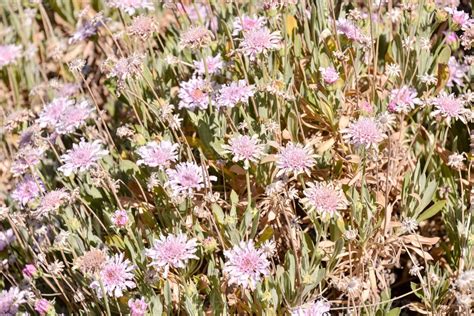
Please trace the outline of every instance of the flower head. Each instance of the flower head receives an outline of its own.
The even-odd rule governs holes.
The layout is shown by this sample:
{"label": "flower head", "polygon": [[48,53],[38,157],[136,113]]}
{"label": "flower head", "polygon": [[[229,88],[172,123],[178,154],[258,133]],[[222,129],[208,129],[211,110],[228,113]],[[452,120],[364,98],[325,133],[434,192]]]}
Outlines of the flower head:
{"label": "flower head", "polygon": [[392,112],[403,113],[407,113],[417,105],[420,105],[422,102],[417,96],[416,90],[407,86],[403,86],[399,89],[395,89],[391,91],[390,101],[388,105],[388,109]]}
{"label": "flower head", "polygon": [[90,273],[93,274],[100,271],[106,262],[107,258],[105,252],[99,249],[94,249],[87,251],[81,256],[76,259],[75,264],[82,273],[86,274]]}
{"label": "flower head", "polygon": [[48,300],[44,299],[40,299],[38,300],[37,300],[34,307],[37,312],[42,316],[46,315],[53,307]]}
{"label": "flower head", "polygon": [[260,249],[256,249],[253,241],[251,240],[247,242],[243,241],[229,250],[224,251],[224,255],[227,259],[224,266],[224,272],[227,273],[229,278],[228,283],[233,284],[240,285],[245,288],[255,289],[258,281],[259,282],[263,276],[269,275],[269,269],[270,263],[265,252]]}
{"label": "flower head", "polygon": [[136,298],[138,299],[131,299],[128,301],[128,305],[130,309],[130,312],[131,316],[143,316],[145,315],[148,308],[148,304],[146,303],[144,298],[139,298],[141,299]]}
{"label": "flower head", "polygon": [[138,148],[137,153],[142,157],[137,162],[138,165],[146,165],[150,167],[158,167],[163,170],[165,168],[169,167],[170,163],[176,161],[178,157],[177,155],[177,151],[179,147],[179,144],[174,144],[169,141],[164,140],[159,143],[154,141],[150,142],[143,146]]}
{"label": "flower head", "polygon": [[26,264],[22,271],[23,276],[27,278],[31,278],[37,273],[37,269],[35,265],[33,264]]}
{"label": "flower head", "polygon": [[20,148],[17,154],[16,158],[12,164],[11,169],[12,173],[16,176],[22,175],[32,168],[40,163],[45,149],[42,147],[34,147],[30,145],[25,146]]}
{"label": "flower head", "polygon": [[5,289],[0,292],[0,315],[12,316],[17,314],[20,305],[26,302],[26,292],[21,290],[17,287],[10,287],[9,291]]}
{"label": "flower head", "polygon": [[335,69],[335,68],[331,66],[329,67],[325,67],[327,68],[321,67],[319,69],[320,71],[323,79],[325,83],[329,84],[333,84],[334,83],[339,79],[339,75]]}
{"label": "flower head", "polygon": [[65,163],[57,169],[62,172],[66,176],[77,173],[81,173],[87,171],[91,168],[98,165],[97,164],[100,159],[108,154],[108,151],[103,149],[100,141],[96,140],[92,142],[87,142],[83,139],[77,144],[73,144],[73,148],[67,151],[67,153],[61,156],[61,160]]}
{"label": "flower head", "polygon": [[1,68],[7,65],[12,64],[21,56],[22,51],[22,47],[18,45],[0,45],[0,68]]}
{"label": "flower head", "polygon": [[15,235],[12,228],[11,230],[11,228],[4,231],[0,231],[0,252],[2,251],[8,246],[15,240]]}
{"label": "flower head", "polygon": [[266,55],[268,51],[278,49],[280,48],[282,38],[279,31],[272,32],[266,27],[256,29],[252,29],[248,31],[243,34],[243,39],[239,46],[239,50],[252,61],[256,59],[257,55],[262,54]]}
{"label": "flower head", "polygon": [[262,156],[265,145],[261,144],[259,140],[255,134],[251,137],[245,135],[237,135],[229,140],[229,144],[222,146],[226,151],[233,155],[232,159],[234,162],[243,161],[244,163],[244,168],[248,169],[250,165],[250,162],[257,162],[260,158]]}
{"label": "flower head", "polygon": [[108,5],[111,7],[119,9],[124,11],[128,14],[130,15],[134,15],[137,10],[140,9],[147,9],[151,11],[155,10],[154,9],[153,3],[149,0],[109,0]]}
{"label": "flower head", "polygon": [[172,233],[166,237],[162,234],[159,239],[153,241],[153,245],[150,249],[146,249],[146,255],[152,259],[150,266],[154,266],[164,270],[163,278],[167,278],[170,268],[185,268],[187,262],[191,259],[200,259],[195,255],[197,243],[195,238],[188,240],[185,234],[172,235]]}
{"label": "flower head", "polygon": [[213,33],[206,28],[202,26],[193,26],[183,33],[180,40],[180,46],[187,48],[195,49],[206,46],[210,44],[213,38]]}
{"label": "flower head", "polygon": [[108,70],[107,77],[110,78],[116,78],[120,89],[124,87],[127,80],[137,77],[141,72],[142,69],[143,55],[134,54],[128,57],[123,57],[119,59],[112,65],[107,65],[106,70]]}
{"label": "flower head", "polygon": [[320,300],[313,302],[296,307],[295,309],[291,311],[291,316],[324,316],[329,315],[330,307],[330,303],[327,301],[323,300]]}
{"label": "flower head", "polygon": [[205,58],[205,62],[204,60],[196,61],[194,61],[194,66],[196,70],[197,73],[201,75],[205,75],[207,69],[207,74],[211,75],[219,73],[219,72],[224,66],[224,62],[223,62],[220,54],[217,55],[213,57],[211,56]]}
{"label": "flower head", "polygon": [[277,155],[277,160],[276,165],[278,170],[277,177],[284,174],[288,174],[293,173],[295,176],[299,174],[304,173],[309,174],[310,169],[315,165],[315,157],[312,147],[308,146],[304,146],[298,143],[289,143],[284,147],[282,147]]}
{"label": "flower head", "polygon": [[265,26],[266,22],[266,18],[264,17],[251,17],[244,15],[241,17],[236,17],[233,23],[233,31],[232,35],[235,36],[239,35],[240,32],[246,32],[257,29],[260,29]]}
{"label": "flower head", "polygon": [[460,10],[449,8],[444,9],[451,15],[452,21],[453,23],[459,27],[462,27],[468,23],[469,23],[469,18],[470,20],[469,14],[463,11],[458,11]]}
{"label": "flower head", "polygon": [[266,255],[269,258],[273,257],[273,256],[276,252],[276,244],[274,240],[268,240],[261,244],[260,248]]}
{"label": "flower head", "polygon": [[43,128],[49,127],[56,128],[61,120],[64,116],[65,111],[69,108],[73,107],[74,103],[74,100],[66,97],[61,97],[55,99],[44,107],[42,111],[39,115],[38,122],[40,127]]}
{"label": "flower head", "polygon": [[62,206],[69,201],[70,195],[63,189],[57,189],[59,190],[54,190],[47,193],[42,197],[40,204],[37,208],[33,213],[35,217],[40,218],[58,210]]}
{"label": "flower head", "polygon": [[464,80],[469,69],[470,68],[466,65],[462,63],[458,62],[454,56],[449,57],[448,65],[449,77],[447,85],[449,87],[455,86],[454,85],[462,87],[465,85]]}
{"label": "flower head", "polygon": [[66,134],[74,132],[75,130],[84,125],[86,121],[90,116],[93,111],[94,111],[89,102],[84,100],[72,106],[67,107],[63,112],[59,120],[56,125],[56,131],[60,134]]}
{"label": "flower head", "polygon": [[41,192],[45,190],[42,182],[38,179],[32,178],[34,177],[27,175],[23,181],[18,184],[12,193],[11,197],[23,206],[27,204],[35,199],[40,196]]}
{"label": "flower head", "polygon": [[185,162],[177,165],[175,169],[168,169],[167,171],[168,179],[167,186],[169,186],[175,196],[192,196],[195,192],[200,190],[205,187],[208,182],[204,180],[202,167],[192,162]]}
{"label": "flower head", "polygon": [[336,21],[336,25],[337,33],[345,35],[349,40],[358,41],[360,40],[361,36],[360,31],[356,25],[350,20],[344,18],[340,18]]}
{"label": "flower head", "polygon": [[157,27],[155,20],[152,16],[140,15],[141,16],[134,17],[131,24],[127,30],[129,35],[137,37],[144,41],[146,40],[156,31]]}
{"label": "flower head", "polygon": [[205,26],[210,28],[211,30],[216,31],[218,26],[218,20],[216,16],[212,14],[212,13],[205,4],[200,1],[191,2],[187,5],[180,2],[176,3],[176,6],[180,14],[187,16],[193,24],[197,24],[204,23]]}
{"label": "flower head", "polygon": [[385,74],[390,77],[399,77],[401,73],[401,68],[398,64],[394,63],[390,64],[387,64],[385,68]]}
{"label": "flower head", "polygon": [[454,97],[454,94],[449,94],[442,92],[438,97],[434,98],[432,102],[435,106],[435,110],[430,115],[444,117],[449,123],[452,119],[456,120],[460,120],[466,124],[466,115],[468,111],[464,106],[464,102],[462,99]]}
{"label": "flower head", "polygon": [[377,149],[378,145],[386,136],[375,119],[370,117],[361,117],[356,121],[350,124],[349,127],[343,130],[343,138],[347,140],[356,147],[364,147],[367,149],[371,148]]}
{"label": "flower head", "polygon": [[111,218],[112,221],[115,226],[120,228],[121,227],[125,227],[127,224],[129,220],[127,212],[124,210],[116,210]]}
{"label": "flower head", "polygon": [[69,39],[68,43],[70,44],[74,44],[87,39],[93,36],[97,33],[98,28],[102,25],[102,21],[100,20],[94,20],[92,21],[86,21],[81,24],[74,33]]}
{"label": "flower head", "polygon": [[343,210],[347,208],[348,202],[341,188],[332,183],[322,182],[309,182],[306,189],[303,192],[305,197],[301,200],[310,211],[315,211],[323,216],[331,218],[338,214],[338,210]]}
{"label": "flower head", "polygon": [[239,80],[238,82],[234,82],[222,86],[218,93],[219,93],[216,100],[216,105],[218,108],[223,107],[227,107],[231,108],[239,103],[243,103],[248,104],[248,99],[254,95],[254,85],[248,85],[245,80]]}
{"label": "flower head", "polygon": [[448,158],[448,162],[447,165],[455,169],[462,169],[464,166],[464,162],[465,158],[464,155],[456,153],[452,153]]}
{"label": "flower head", "polygon": [[98,297],[102,297],[104,293],[103,292],[109,296],[118,297],[122,296],[124,290],[135,288],[136,284],[133,280],[134,276],[132,272],[135,268],[128,259],[124,259],[124,254],[120,253],[108,259],[103,266],[96,280],[91,283],[91,288],[96,289]]}
{"label": "flower head", "polygon": [[462,292],[466,292],[470,290],[474,289],[474,270],[470,269],[472,270],[467,270],[460,273],[456,281],[455,282],[456,289],[457,289]]}
{"label": "flower head", "polygon": [[212,90],[207,81],[201,78],[197,77],[198,78],[193,78],[186,82],[181,83],[178,95],[180,99],[179,108],[185,108],[191,110],[193,110],[197,108],[203,110],[208,108],[210,100],[210,93]]}

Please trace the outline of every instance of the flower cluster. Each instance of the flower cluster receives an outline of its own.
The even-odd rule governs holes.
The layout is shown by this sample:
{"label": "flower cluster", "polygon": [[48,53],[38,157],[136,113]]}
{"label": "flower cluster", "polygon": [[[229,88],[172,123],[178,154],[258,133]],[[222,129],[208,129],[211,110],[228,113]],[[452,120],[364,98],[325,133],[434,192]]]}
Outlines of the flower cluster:
{"label": "flower cluster", "polygon": [[308,1],[286,0],[237,1],[163,1],[141,0],[57,1],[5,1],[0,18],[0,139],[0,315],[54,315],[58,314],[111,315],[261,315],[398,314],[398,298],[403,298],[403,313],[468,315],[474,303],[474,242],[472,168],[474,149],[473,115],[474,25],[469,1],[446,0],[414,1]]}

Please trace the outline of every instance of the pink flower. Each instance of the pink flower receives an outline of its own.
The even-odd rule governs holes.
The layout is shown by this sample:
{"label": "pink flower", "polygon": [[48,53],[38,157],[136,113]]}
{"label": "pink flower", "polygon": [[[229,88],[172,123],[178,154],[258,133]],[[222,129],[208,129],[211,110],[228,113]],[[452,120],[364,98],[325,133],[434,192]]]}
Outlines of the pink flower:
{"label": "pink flower", "polygon": [[233,162],[244,161],[244,168],[247,169],[250,167],[250,162],[257,162],[260,158],[262,156],[265,145],[261,144],[259,140],[255,134],[251,137],[244,135],[238,135],[230,139],[228,145],[224,145],[222,146],[225,150],[233,155]]}
{"label": "pink flower", "polygon": [[26,303],[26,291],[20,291],[18,287],[11,286],[9,290],[5,289],[0,292],[0,315],[11,316],[16,315],[18,311],[20,305]]}
{"label": "pink flower", "polygon": [[125,82],[129,79],[132,79],[136,77],[141,74],[142,68],[143,56],[138,54],[134,54],[128,57],[123,57],[119,59],[112,65],[107,74],[107,78],[116,78],[118,83],[119,88],[123,88],[125,86]]}
{"label": "pink flower", "polygon": [[140,9],[147,9],[151,11],[155,10],[154,9],[153,3],[148,0],[109,0],[108,4],[110,7],[117,8],[124,11],[128,14],[130,15],[134,15],[137,10]]}
{"label": "pink flower", "polygon": [[126,226],[129,221],[128,215],[126,211],[124,210],[116,210],[114,214],[111,218],[112,221],[115,226],[121,228]]}
{"label": "pink flower", "polygon": [[193,24],[197,24],[204,23],[204,25],[214,31],[216,31],[218,27],[218,21],[217,17],[210,13],[207,6],[201,3],[197,2],[192,2],[188,5],[184,5],[180,2],[175,4],[182,15],[186,15]]}
{"label": "pink flower", "polygon": [[94,111],[89,102],[84,100],[72,106],[67,107],[63,112],[59,120],[56,125],[56,131],[60,134],[66,134],[71,133],[85,124],[86,120],[90,117],[91,113]]}
{"label": "pink flower", "polygon": [[235,106],[235,105],[239,103],[243,103],[248,104],[248,99],[254,95],[254,85],[248,85],[245,80],[240,80],[237,82],[233,82],[229,84],[222,86],[217,97],[216,104],[217,108],[223,107],[227,107],[231,108]]}
{"label": "pink flower", "polygon": [[194,66],[196,70],[197,73],[201,75],[205,75],[206,73],[206,66],[207,68],[207,74],[211,75],[213,74],[217,74],[223,68],[224,64],[223,62],[220,54],[219,54],[214,57],[210,56],[205,58],[205,64],[203,60],[198,61],[194,61]]}
{"label": "pink flower", "polygon": [[24,277],[27,278],[31,278],[37,273],[37,269],[36,269],[35,265],[31,264],[26,264],[22,271]]}
{"label": "pink flower", "polygon": [[266,18],[264,17],[252,17],[254,18],[244,15],[241,17],[236,17],[233,23],[233,31],[232,36],[236,36],[241,32],[245,32],[253,30],[260,29],[265,26],[266,22]]}
{"label": "pink flower", "polygon": [[[124,254],[120,253],[108,259],[97,276],[96,280],[91,283],[91,288],[95,289],[100,299],[105,292],[108,296],[118,297],[122,296],[124,290],[135,288],[136,284],[133,280],[134,276],[132,272],[135,268],[128,259],[124,259]],[[103,287],[104,293],[103,292],[101,287]]]}
{"label": "pink flower", "polygon": [[141,299],[136,298],[138,299],[131,299],[128,301],[128,305],[130,309],[130,312],[131,316],[144,316],[146,313],[148,306],[148,304],[146,303],[144,298],[139,298]]}
{"label": "pink flower", "polygon": [[[4,231],[0,231],[0,252],[2,251],[14,241],[16,238],[12,228],[11,230],[11,228]],[[1,311],[1,307],[0,310]]]}
{"label": "pink flower", "polygon": [[450,31],[446,31],[445,33],[444,31],[445,39],[446,43],[449,44],[453,44],[457,42],[458,41],[458,37],[455,32]]}
{"label": "pink flower", "polygon": [[262,280],[262,276],[267,276],[270,272],[269,268],[270,262],[263,250],[255,248],[254,242],[251,240],[247,242],[242,241],[239,245],[234,246],[231,250],[225,250],[224,255],[227,259],[225,263],[223,271],[228,274],[228,281],[229,285],[233,284],[240,285],[245,288],[255,289],[258,282]]}
{"label": "pink flower", "polygon": [[12,198],[23,206],[27,204],[35,199],[40,196],[40,193],[44,191],[43,183],[39,179],[35,179],[29,175],[24,178],[24,180],[18,184],[14,190],[11,195]]}
{"label": "pink flower", "polygon": [[[192,196],[195,192],[200,190],[206,186],[206,182],[209,186],[210,185],[209,181],[205,181],[203,175],[203,171],[202,167],[192,162],[185,162],[177,165],[175,169],[168,169],[166,172],[168,176],[168,181],[166,185],[172,189],[173,195],[178,196],[182,195],[185,196]],[[216,177],[210,177],[212,181]]]}
{"label": "pink flower", "polygon": [[180,41],[180,46],[184,48],[188,48],[195,49],[209,45],[213,38],[214,37],[211,31],[209,31],[206,27],[200,26],[192,26],[187,31],[182,34]]}
{"label": "pink flower", "polygon": [[22,47],[19,45],[0,45],[0,68],[1,68],[7,65],[12,64],[19,58],[20,58],[21,54]]}
{"label": "pink flower", "polygon": [[52,308],[52,306],[48,300],[44,299],[40,299],[36,301],[35,306],[35,311],[36,311],[42,316],[46,315]]}
{"label": "pink flower", "polygon": [[257,55],[262,54],[266,55],[268,51],[278,49],[280,48],[282,38],[279,31],[271,32],[267,27],[263,27],[258,29],[252,29],[248,31],[243,34],[243,39],[239,46],[239,50],[252,61],[256,60]]}
{"label": "pink flower", "polygon": [[340,210],[347,209],[348,203],[342,190],[340,187],[336,186],[332,183],[322,182],[309,182],[306,189],[303,192],[305,197],[302,199],[302,203],[307,207],[309,211],[315,211],[325,217],[333,218]]}
{"label": "pink flower", "polygon": [[315,164],[315,157],[313,149],[309,146],[304,146],[298,143],[289,143],[284,147],[282,147],[277,155],[277,160],[276,165],[278,170],[277,177],[278,177],[284,174],[288,174],[293,173],[295,176],[304,173],[309,174],[310,170]]}
{"label": "pink flower", "polygon": [[61,97],[55,99],[44,107],[42,111],[39,115],[38,121],[41,128],[51,127],[55,129],[63,116],[66,109],[74,105],[74,100],[65,97]]}
{"label": "pink flower", "polygon": [[322,316],[331,315],[329,314],[330,308],[330,303],[324,300],[319,300],[317,301],[299,306],[293,310],[291,312],[291,316]]}
{"label": "pink flower", "polygon": [[179,147],[179,144],[174,144],[169,141],[164,140],[159,143],[154,141],[150,142],[143,146],[138,148],[137,153],[142,157],[137,162],[138,166],[143,164],[152,167],[158,167],[162,170],[165,168],[169,167],[170,163],[176,161],[178,157],[177,155],[177,151]]}
{"label": "pink flower", "polygon": [[470,111],[464,107],[464,101],[460,99],[455,97],[454,94],[448,94],[442,91],[439,96],[433,99],[432,103],[434,104],[436,109],[430,115],[444,117],[449,123],[452,119],[456,120],[460,120],[465,123],[467,122],[466,118],[466,114]]}
{"label": "pink flower", "polygon": [[62,206],[69,201],[70,196],[63,188],[58,190],[54,190],[47,193],[42,197],[40,204],[37,208],[33,213],[37,218],[39,218],[47,215],[58,210]]}
{"label": "pink flower", "polygon": [[92,142],[86,142],[83,138],[79,144],[73,144],[73,148],[67,151],[67,153],[61,156],[61,160],[65,163],[57,169],[62,172],[65,176],[69,176],[74,173],[80,173],[84,172],[88,170],[92,167],[97,166],[100,159],[108,154],[108,151],[103,149],[100,141],[96,140]]}
{"label": "pink flower", "polygon": [[12,164],[11,169],[12,173],[16,176],[19,176],[24,174],[28,171],[33,167],[34,167],[40,163],[45,149],[41,147],[32,147],[31,145],[27,145],[20,148],[16,158]]}
{"label": "pink flower", "polygon": [[386,136],[380,127],[375,119],[367,117],[360,117],[357,121],[350,124],[349,127],[342,130],[343,138],[350,142],[352,144],[357,147],[363,147],[368,149],[372,146],[376,150],[378,145]]}
{"label": "pink flower", "polygon": [[193,78],[186,82],[181,83],[178,95],[180,99],[179,108],[185,108],[191,110],[198,108],[203,110],[208,108],[210,100],[210,93],[212,90],[207,81],[203,79],[198,77],[199,78]]}
{"label": "pink flower", "polygon": [[321,67],[319,69],[320,71],[324,81],[328,84],[332,84],[336,82],[339,78],[339,75],[335,68],[331,66],[329,67],[325,67],[327,68]]}
{"label": "pink flower", "polygon": [[457,9],[445,8],[446,12],[447,12],[451,15],[453,23],[460,27],[462,27],[467,23],[469,22],[469,14],[463,11],[458,11]]}
{"label": "pink flower", "polygon": [[358,105],[359,109],[367,113],[372,113],[373,111],[373,105],[370,103],[366,101],[362,101],[358,103]]}
{"label": "pink flower", "polygon": [[93,109],[87,100],[76,103],[75,100],[64,97],[60,97],[55,99],[44,107],[43,111],[40,113],[38,121],[41,128],[50,127],[54,128],[59,134],[65,134],[73,132],[78,128],[85,124],[85,122],[90,116],[93,111]]}
{"label": "pink flower", "polygon": [[76,83],[66,83],[62,84],[58,87],[57,88],[58,95],[61,97],[68,97],[73,95],[79,91],[80,87],[80,85]]}
{"label": "pink flower", "polygon": [[152,16],[140,15],[141,16],[134,17],[131,25],[127,28],[128,34],[139,37],[143,41],[147,40],[157,29],[157,25],[154,18]]}
{"label": "pink flower", "polygon": [[78,26],[76,32],[69,38],[68,43],[70,44],[74,44],[87,39],[93,36],[97,33],[98,28],[102,25],[102,21],[103,20],[99,19],[98,20],[86,21],[82,23],[82,24]]}
{"label": "pink flower", "polygon": [[393,89],[391,93],[390,100],[388,107],[389,111],[393,112],[402,113],[407,113],[417,105],[420,105],[422,102],[417,96],[416,90],[407,86],[403,86],[399,89]]}
{"label": "pink flower", "polygon": [[467,65],[459,63],[454,56],[450,56],[448,63],[449,77],[447,85],[449,87],[451,87],[455,85],[462,87],[465,85],[464,80],[469,69]]}
{"label": "pink flower", "polygon": [[195,238],[188,240],[185,234],[172,235],[172,233],[166,237],[162,234],[158,240],[154,240],[153,245],[150,249],[146,249],[146,255],[152,259],[150,266],[154,266],[164,270],[163,278],[167,278],[170,268],[185,268],[187,262],[191,259],[200,259],[195,255],[197,243]]}
{"label": "pink flower", "polygon": [[351,21],[344,18],[339,18],[336,22],[336,29],[338,34],[342,34],[346,36],[349,39],[355,41],[359,41],[361,37],[360,31],[359,30],[357,26]]}

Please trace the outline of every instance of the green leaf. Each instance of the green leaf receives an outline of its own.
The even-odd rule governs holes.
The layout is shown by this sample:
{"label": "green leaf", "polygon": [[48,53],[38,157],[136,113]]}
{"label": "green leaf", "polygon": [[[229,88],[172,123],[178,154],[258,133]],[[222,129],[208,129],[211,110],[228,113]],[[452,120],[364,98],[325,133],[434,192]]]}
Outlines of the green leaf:
{"label": "green leaf", "polygon": [[[433,181],[428,184],[428,186],[423,189],[422,196],[423,196],[418,206],[415,211],[415,215],[417,215],[421,212],[429,205],[432,200],[438,186],[436,181]],[[420,185],[420,189],[421,188],[425,186]]]}
{"label": "green leaf", "polygon": [[110,235],[105,238],[106,240],[106,244],[110,246],[113,246],[121,250],[123,250],[126,248],[123,239],[118,235]]}
{"label": "green leaf", "polygon": [[392,309],[388,312],[387,312],[386,316],[399,316],[399,315],[401,311],[401,309],[399,308],[396,308]]}
{"label": "green leaf", "polygon": [[121,160],[119,166],[119,170],[123,172],[128,174],[130,173],[134,174],[139,172],[140,171],[138,166],[132,161],[128,160]]}
{"label": "green leaf", "polygon": [[273,235],[274,232],[272,227],[268,226],[267,226],[260,236],[258,240],[258,243],[259,245],[270,239]]}
{"label": "green leaf", "polygon": [[211,206],[211,208],[216,219],[219,224],[223,225],[225,222],[225,217],[224,213],[222,209],[218,204],[214,203]]}
{"label": "green leaf", "polygon": [[440,63],[447,64],[451,55],[451,49],[447,46],[443,48],[443,49],[440,53],[437,59],[437,62]]}
{"label": "green leaf", "polygon": [[437,214],[439,211],[443,209],[447,202],[446,200],[442,200],[437,202],[421,214],[417,219],[418,222],[420,222],[430,218]]}

